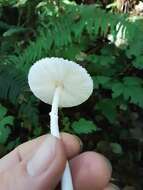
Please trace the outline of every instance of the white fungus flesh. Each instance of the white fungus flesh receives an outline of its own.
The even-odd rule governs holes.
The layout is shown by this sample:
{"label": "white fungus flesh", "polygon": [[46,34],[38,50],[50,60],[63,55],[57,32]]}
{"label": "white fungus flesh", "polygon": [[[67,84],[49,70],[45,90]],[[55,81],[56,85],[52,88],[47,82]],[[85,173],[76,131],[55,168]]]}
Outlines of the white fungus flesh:
{"label": "white fungus flesh", "polygon": [[28,82],[31,89],[35,96],[37,97],[44,102],[50,104],[52,104],[52,102],[56,88],[59,87],[61,88],[60,95],[59,103],[59,107],[72,107],[80,104],[87,100],[91,94],[93,90],[93,82],[90,76],[85,69],[81,66],[77,64],[72,61],[69,61],[62,58],[57,58],[51,57],[53,58],[44,58],[36,62],[31,68],[29,72],[28,78]]}

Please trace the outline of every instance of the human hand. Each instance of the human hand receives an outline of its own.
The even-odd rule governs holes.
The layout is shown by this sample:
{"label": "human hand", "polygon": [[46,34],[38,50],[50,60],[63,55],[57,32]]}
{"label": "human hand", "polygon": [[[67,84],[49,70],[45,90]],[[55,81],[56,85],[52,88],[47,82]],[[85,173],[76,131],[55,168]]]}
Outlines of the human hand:
{"label": "human hand", "polygon": [[77,190],[109,190],[114,189],[108,184],[111,176],[111,167],[109,163],[106,158],[99,154],[94,152],[90,152],[80,153],[80,143],[78,139],[74,136],[66,133],[62,133],[62,141],[51,135],[46,135],[25,143],[19,146],[14,150],[0,160],[0,189],[3,190],[51,190],[55,189],[58,185],[61,179],[65,166],[67,158],[70,159],[71,170],[73,179],[74,189]]}

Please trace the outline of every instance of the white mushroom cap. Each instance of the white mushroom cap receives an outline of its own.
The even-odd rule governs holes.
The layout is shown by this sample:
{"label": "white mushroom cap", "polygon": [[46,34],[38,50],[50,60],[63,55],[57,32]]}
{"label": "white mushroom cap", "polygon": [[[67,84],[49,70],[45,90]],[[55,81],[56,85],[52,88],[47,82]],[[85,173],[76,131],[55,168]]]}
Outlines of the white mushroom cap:
{"label": "white mushroom cap", "polygon": [[53,57],[51,58],[44,58],[36,62],[31,68],[29,72],[28,78],[28,82],[31,89],[35,96],[37,97],[44,102],[50,104],[52,104],[53,96],[54,98],[55,89],[60,86],[61,88],[59,103],[59,107],[70,107],[78,105],[82,103],[89,98],[93,90],[93,82],[90,76],[85,69],[81,66],[71,61],[65,60],[62,58],[57,58]]}

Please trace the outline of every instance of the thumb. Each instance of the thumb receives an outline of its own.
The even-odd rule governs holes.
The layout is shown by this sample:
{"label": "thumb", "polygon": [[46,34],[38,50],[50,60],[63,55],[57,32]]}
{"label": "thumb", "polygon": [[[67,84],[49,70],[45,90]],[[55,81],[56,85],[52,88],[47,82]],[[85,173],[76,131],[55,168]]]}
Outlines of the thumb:
{"label": "thumb", "polygon": [[13,171],[4,172],[0,178],[0,184],[1,182],[3,188],[1,189],[10,190],[8,189],[13,190],[13,189],[18,190],[23,190],[27,189],[34,190],[51,190],[55,188],[59,182],[63,173],[66,163],[66,158],[62,141],[51,135],[49,135],[34,155],[32,155],[31,159],[27,160],[24,160],[17,165],[13,170]]}

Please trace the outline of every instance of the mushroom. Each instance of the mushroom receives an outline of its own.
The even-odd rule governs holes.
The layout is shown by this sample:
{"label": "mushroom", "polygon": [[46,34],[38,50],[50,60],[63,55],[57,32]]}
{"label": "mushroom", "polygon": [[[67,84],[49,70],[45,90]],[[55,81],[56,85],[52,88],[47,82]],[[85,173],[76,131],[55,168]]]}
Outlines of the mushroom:
{"label": "mushroom", "polygon": [[[50,124],[51,134],[59,138],[60,138],[58,123],[58,107],[71,107],[79,105],[88,99],[91,94],[93,90],[93,82],[90,76],[85,69],[81,66],[71,61],[66,60],[62,58],[51,57],[53,58],[44,58],[36,62],[30,69],[28,76],[28,81],[30,88],[35,96],[44,102],[53,106],[50,113]],[[62,179],[62,190],[72,190],[73,188],[72,179],[70,171],[68,160],[66,166]]]}

